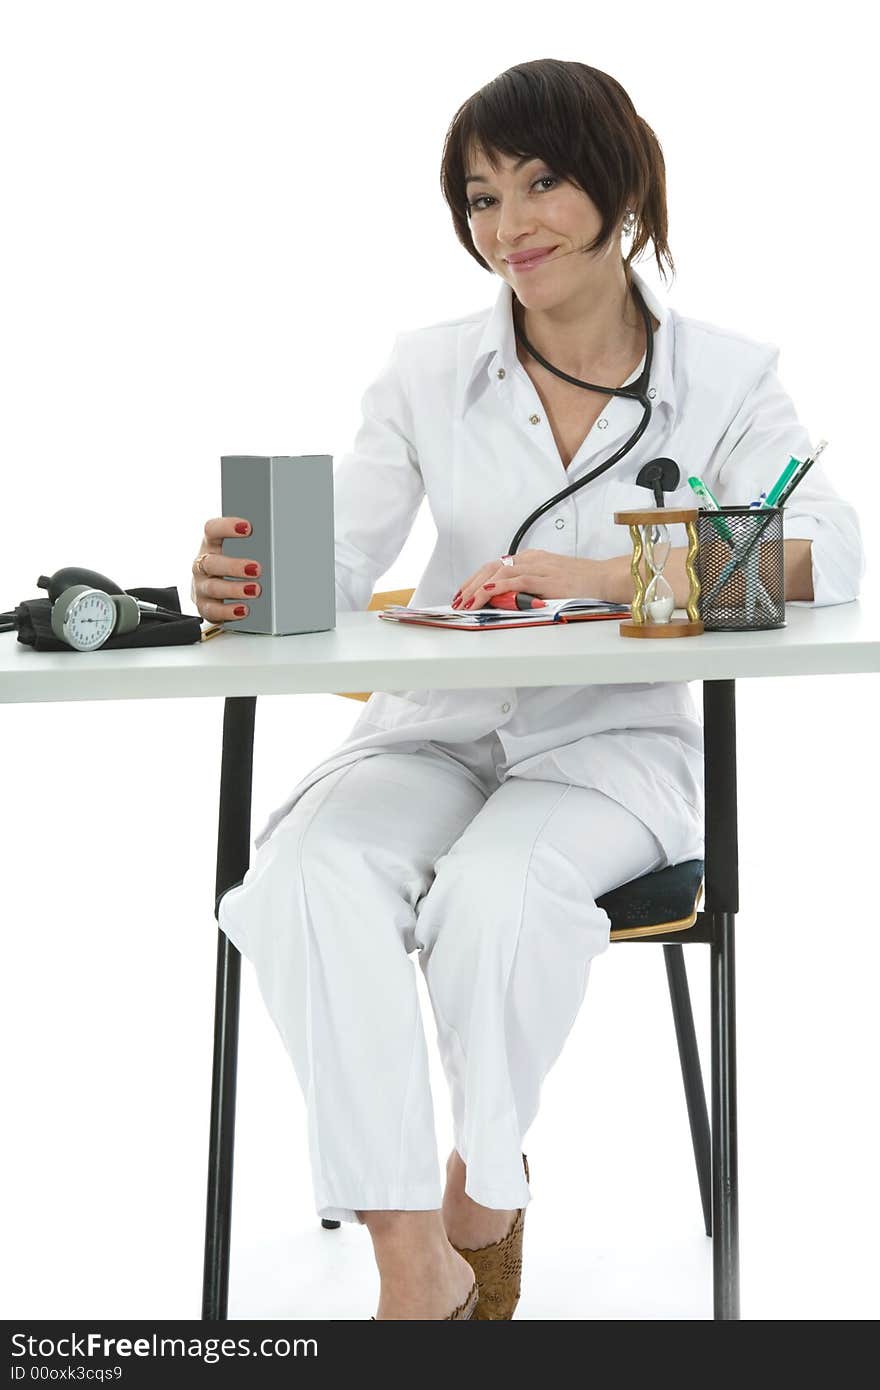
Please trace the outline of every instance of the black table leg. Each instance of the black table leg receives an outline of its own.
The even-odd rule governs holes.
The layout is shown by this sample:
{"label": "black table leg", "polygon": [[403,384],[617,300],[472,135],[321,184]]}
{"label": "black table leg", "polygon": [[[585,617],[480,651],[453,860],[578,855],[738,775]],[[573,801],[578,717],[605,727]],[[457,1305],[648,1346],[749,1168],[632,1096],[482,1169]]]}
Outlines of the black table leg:
{"label": "black table leg", "polygon": [[[240,976],[240,953],[218,926],[213,1057],[202,1312],[202,1319],[225,1320],[227,1316],[231,1220]],[[215,918],[220,899],[229,888],[242,881],[249,867],[253,749],[256,697],[233,697],[225,699],[221,772],[215,902]]]}
{"label": "black table leg", "polygon": [[703,681],[705,780],[705,911],[711,926],[711,991],[713,1254],[714,1316],[716,1320],[739,1320],[739,1265],[735,1027],[734,929],[738,903],[738,842],[737,819],[735,688],[734,680]]}

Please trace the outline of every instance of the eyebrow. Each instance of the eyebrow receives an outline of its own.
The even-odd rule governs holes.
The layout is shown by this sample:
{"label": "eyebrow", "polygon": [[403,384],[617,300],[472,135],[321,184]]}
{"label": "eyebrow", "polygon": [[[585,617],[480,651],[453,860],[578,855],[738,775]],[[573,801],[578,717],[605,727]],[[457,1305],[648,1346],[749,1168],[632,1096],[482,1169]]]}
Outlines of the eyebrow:
{"label": "eyebrow", "polygon": [[[514,172],[518,172],[522,167],[536,159],[541,158],[538,156],[526,156],[517,161],[514,167]],[[490,182],[484,174],[470,174],[465,177],[465,186],[471,182],[475,181],[480,182]]]}

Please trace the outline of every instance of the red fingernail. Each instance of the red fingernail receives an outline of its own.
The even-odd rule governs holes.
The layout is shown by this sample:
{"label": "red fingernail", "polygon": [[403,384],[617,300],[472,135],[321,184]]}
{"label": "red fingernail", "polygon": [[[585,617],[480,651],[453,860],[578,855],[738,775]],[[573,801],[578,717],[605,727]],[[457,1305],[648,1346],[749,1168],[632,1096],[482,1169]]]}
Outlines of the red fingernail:
{"label": "red fingernail", "polygon": [[243,535],[248,533],[249,529],[249,525],[245,522],[235,524],[235,529],[236,533]]}
{"label": "red fingernail", "polygon": [[492,590],[496,588],[496,583],[486,583],[483,587],[487,590]]}
{"label": "red fingernail", "polygon": [[254,596],[257,592],[257,586],[254,584],[249,584],[244,586],[244,593],[249,596]]}
{"label": "red fingernail", "polygon": [[245,566],[245,573],[250,576],[257,576],[259,572],[259,566],[255,563],[251,563]]}
{"label": "red fingernail", "polygon": [[474,601],[474,596],[473,596],[463,605],[465,609],[469,609],[472,605]]}
{"label": "red fingernail", "polygon": [[455,608],[459,607],[461,603],[461,598],[460,593],[453,601],[451,605],[454,609]]}
{"label": "red fingernail", "polygon": [[240,606],[235,607],[234,612],[236,616],[245,616],[247,610],[244,606],[238,605]]}

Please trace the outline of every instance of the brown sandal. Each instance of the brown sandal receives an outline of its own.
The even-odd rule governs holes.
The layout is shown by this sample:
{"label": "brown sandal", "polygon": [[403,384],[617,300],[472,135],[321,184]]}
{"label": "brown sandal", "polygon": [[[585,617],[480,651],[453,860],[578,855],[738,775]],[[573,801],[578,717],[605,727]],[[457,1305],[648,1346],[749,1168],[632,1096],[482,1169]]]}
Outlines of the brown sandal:
{"label": "brown sandal", "polygon": [[[521,1287],[522,1253],[525,1208],[520,1208],[510,1229],[498,1242],[475,1249],[452,1247],[465,1258],[474,1270],[479,1296],[472,1320],[511,1320],[519,1301]],[[529,1170],[526,1155],[522,1154],[527,1183],[529,1180]]]}
{"label": "brown sandal", "polygon": [[[465,1300],[448,1315],[444,1320],[471,1320],[475,1314],[479,1299],[479,1287],[476,1278]],[[370,1320],[377,1320],[372,1315]]]}

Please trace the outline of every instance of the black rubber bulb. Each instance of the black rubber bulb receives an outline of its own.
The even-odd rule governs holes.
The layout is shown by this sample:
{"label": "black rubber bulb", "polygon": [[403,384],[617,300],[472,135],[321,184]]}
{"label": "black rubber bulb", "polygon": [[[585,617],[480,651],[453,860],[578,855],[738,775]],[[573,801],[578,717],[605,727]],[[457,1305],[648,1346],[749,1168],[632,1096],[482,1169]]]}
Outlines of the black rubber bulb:
{"label": "black rubber bulb", "polygon": [[37,587],[46,590],[53,604],[67,588],[79,584],[85,584],[109,594],[118,594],[125,591],[113,581],[100,573],[79,567],[67,567],[55,571],[51,577],[41,575],[37,581]]}

